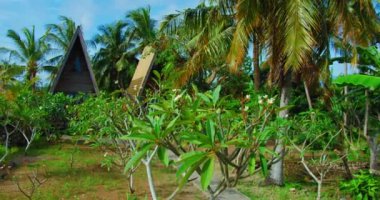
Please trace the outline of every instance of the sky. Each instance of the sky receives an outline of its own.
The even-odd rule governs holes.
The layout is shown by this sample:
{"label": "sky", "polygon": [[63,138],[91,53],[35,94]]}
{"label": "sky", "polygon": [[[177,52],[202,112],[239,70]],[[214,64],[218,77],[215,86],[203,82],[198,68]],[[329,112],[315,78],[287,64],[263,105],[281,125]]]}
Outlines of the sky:
{"label": "sky", "polygon": [[11,47],[13,46],[10,40],[6,36],[7,30],[12,29],[19,33],[23,27],[32,28],[33,24],[38,35],[44,34],[46,24],[59,23],[58,16],[66,16],[71,18],[78,24],[82,25],[85,39],[90,39],[96,34],[97,28],[101,25],[112,23],[120,19],[125,18],[126,13],[131,10],[142,7],[150,6],[152,17],[159,21],[167,14],[173,13],[178,10],[182,10],[191,7],[195,7],[201,0],[0,0],[0,46]]}

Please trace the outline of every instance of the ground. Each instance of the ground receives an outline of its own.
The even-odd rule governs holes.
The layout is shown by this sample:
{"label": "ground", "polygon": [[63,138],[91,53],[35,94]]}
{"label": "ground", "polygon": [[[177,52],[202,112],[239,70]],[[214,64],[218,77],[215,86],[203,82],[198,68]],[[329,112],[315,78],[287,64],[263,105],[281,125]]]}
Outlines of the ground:
{"label": "ground", "polygon": [[[12,159],[17,165],[4,180],[0,180],[0,199],[26,199],[18,189],[15,183],[17,179],[22,188],[26,188],[26,191],[29,192],[30,183],[27,177],[37,170],[39,178],[47,177],[47,181],[34,193],[33,199],[49,200],[50,199],[127,199],[132,197],[128,192],[128,181],[125,175],[118,169],[112,169],[109,171],[99,165],[104,153],[99,150],[83,145],[79,146],[80,152],[73,154],[74,146],[70,144],[57,144],[53,145],[37,144],[29,151],[27,156],[23,155],[16,156]],[[174,169],[166,168],[157,162],[153,164],[155,182],[157,186],[157,193],[162,198],[169,196],[171,192],[175,190],[177,184]],[[135,179],[136,196],[140,199],[150,198],[145,173],[145,169],[142,167],[136,172]],[[181,200],[206,199],[199,190],[190,184],[176,197]],[[72,154],[74,155],[73,168],[70,167]]]}
{"label": "ground", "polygon": [[[27,155],[21,153],[17,153],[11,158],[12,162],[16,163],[16,167],[13,167],[4,179],[0,175],[0,199],[26,199],[17,187],[16,183],[18,180],[20,186],[29,192],[30,184],[27,177],[37,170],[39,178],[47,177],[47,181],[35,192],[32,199],[41,199],[45,200],[54,199],[134,199],[131,197],[138,197],[138,199],[150,199],[149,191],[145,174],[145,170],[142,165],[135,174],[135,186],[136,192],[133,196],[128,193],[128,180],[121,170],[116,168],[109,171],[100,165],[104,152],[99,149],[85,145],[78,145],[79,151],[75,151],[75,145],[67,143],[54,144],[35,143]],[[243,180],[238,184],[237,189],[251,199],[270,200],[307,200],[316,198],[316,185],[297,160],[297,159],[289,155],[285,161],[285,171],[286,183],[284,187],[263,187],[259,185],[264,179],[262,174],[258,173],[253,176]],[[171,168],[167,168],[161,165],[159,161],[155,161],[153,165],[155,182],[157,186],[157,192],[160,198],[168,197],[178,184],[176,183],[175,170]],[[342,196],[339,191],[339,182],[343,180],[343,169],[334,169],[328,175],[324,181],[323,190],[323,199],[340,199]],[[191,184],[188,184],[176,198],[182,200],[207,199],[202,192]],[[355,171],[366,166],[351,167]],[[0,174],[6,172],[8,169],[3,169]]]}
{"label": "ground", "polygon": [[[317,198],[317,185],[308,174],[299,161],[299,158],[295,157],[291,152],[286,158],[284,167],[285,179],[285,186],[281,187],[269,186],[260,186],[265,177],[260,173],[258,173],[253,176],[241,181],[237,188],[241,192],[252,199],[269,200],[312,200]],[[330,170],[324,180],[322,191],[322,199],[340,199],[343,197],[350,199],[339,191],[339,183],[344,180],[344,176],[345,172],[340,162],[337,162],[335,168]],[[354,174],[361,169],[365,169],[367,167],[365,161],[357,162],[350,161],[350,168]],[[309,160],[313,156],[311,152],[305,155]],[[316,153],[314,156],[318,156]]]}

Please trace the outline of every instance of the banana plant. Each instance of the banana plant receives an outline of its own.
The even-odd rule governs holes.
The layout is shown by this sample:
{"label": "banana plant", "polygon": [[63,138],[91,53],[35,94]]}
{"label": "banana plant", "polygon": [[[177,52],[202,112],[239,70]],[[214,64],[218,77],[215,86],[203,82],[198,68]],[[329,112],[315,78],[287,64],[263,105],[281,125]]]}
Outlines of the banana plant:
{"label": "banana plant", "polygon": [[[370,99],[370,91],[375,94],[376,97],[375,92],[380,91],[380,77],[367,75],[357,74],[341,76],[334,81],[335,84],[342,86],[347,86],[347,85],[365,89],[365,109],[363,131],[363,135],[367,141],[370,151],[370,173],[379,173],[379,168],[377,163],[378,153],[377,148],[378,150],[378,144],[377,140],[378,134],[376,133],[368,134],[368,125],[370,109],[371,102]],[[379,122],[380,120],[380,112],[377,110],[377,116]]]}

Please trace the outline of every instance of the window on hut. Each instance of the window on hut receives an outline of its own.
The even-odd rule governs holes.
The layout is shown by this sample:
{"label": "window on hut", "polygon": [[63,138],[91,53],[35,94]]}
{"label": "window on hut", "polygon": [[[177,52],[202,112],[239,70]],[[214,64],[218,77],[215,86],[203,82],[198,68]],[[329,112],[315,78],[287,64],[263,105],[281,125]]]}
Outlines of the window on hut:
{"label": "window on hut", "polygon": [[74,71],[77,72],[82,72],[81,61],[79,57],[76,57],[74,63]]}

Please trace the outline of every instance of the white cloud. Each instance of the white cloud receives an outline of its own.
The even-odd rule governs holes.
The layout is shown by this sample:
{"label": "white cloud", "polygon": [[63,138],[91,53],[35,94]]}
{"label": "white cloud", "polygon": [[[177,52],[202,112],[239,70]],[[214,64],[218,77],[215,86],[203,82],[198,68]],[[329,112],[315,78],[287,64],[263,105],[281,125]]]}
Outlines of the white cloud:
{"label": "white cloud", "polygon": [[84,31],[88,31],[94,28],[96,14],[99,10],[94,0],[67,0],[58,5],[60,6],[59,11],[59,15],[61,15],[69,17],[73,19],[78,25],[82,25],[84,30]]}

